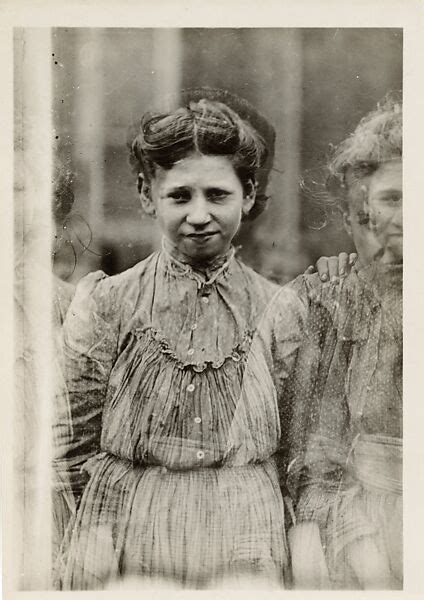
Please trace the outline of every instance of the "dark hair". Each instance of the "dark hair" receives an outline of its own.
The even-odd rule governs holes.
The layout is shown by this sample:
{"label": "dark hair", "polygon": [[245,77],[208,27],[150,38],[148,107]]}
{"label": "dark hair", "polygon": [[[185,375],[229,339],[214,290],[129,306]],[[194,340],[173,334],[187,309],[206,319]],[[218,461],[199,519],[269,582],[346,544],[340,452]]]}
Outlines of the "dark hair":
{"label": "dark hair", "polygon": [[[156,114],[148,113],[143,117],[135,135],[129,143],[131,151],[130,161],[135,171],[143,174],[148,182],[155,174],[156,165],[168,170],[179,160],[196,151],[206,155],[218,155],[227,156],[231,161],[245,192],[250,181],[258,187],[255,202],[248,218],[254,218],[263,211],[267,201],[265,193],[273,157],[275,134],[273,129],[248,102],[221,90],[200,89],[183,92],[184,105],[174,111]],[[259,128],[254,127],[259,122]]]}
{"label": "dark hair", "polygon": [[326,183],[327,191],[334,200],[339,203],[342,209],[346,210],[349,200],[349,192],[363,179],[375,172],[381,164],[393,160],[402,158],[402,100],[394,94],[389,94],[382,102],[377,105],[377,109],[371,112],[361,119],[354,132],[334,149],[328,165],[328,173]]}

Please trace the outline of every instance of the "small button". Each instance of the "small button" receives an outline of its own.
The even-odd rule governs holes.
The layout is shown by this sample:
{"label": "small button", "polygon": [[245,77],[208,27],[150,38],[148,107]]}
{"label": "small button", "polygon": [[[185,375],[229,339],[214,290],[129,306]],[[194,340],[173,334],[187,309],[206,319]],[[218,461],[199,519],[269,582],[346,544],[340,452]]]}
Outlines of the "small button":
{"label": "small button", "polygon": [[193,392],[195,388],[195,385],[193,384],[189,384],[187,387],[187,391],[189,392]]}
{"label": "small button", "polygon": [[202,296],[202,298],[201,298],[204,303],[207,304],[209,303],[209,299],[208,296]]}
{"label": "small button", "polygon": [[188,355],[191,356],[194,354],[194,350],[193,348],[189,348],[187,352]]}
{"label": "small button", "polygon": [[200,460],[204,458],[204,452],[201,450],[200,449],[197,453],[197,458]]}
{"label": "small button", "polygon": [[194,330],[192,331],[196,330],[198,325],[196,324],[198,323],[193,323],[191,326],[191,330]]}
{"label": "small button", "polygon": [[195,417],[194,420],[195,423],[200,424],[202,420],[200,417]]}

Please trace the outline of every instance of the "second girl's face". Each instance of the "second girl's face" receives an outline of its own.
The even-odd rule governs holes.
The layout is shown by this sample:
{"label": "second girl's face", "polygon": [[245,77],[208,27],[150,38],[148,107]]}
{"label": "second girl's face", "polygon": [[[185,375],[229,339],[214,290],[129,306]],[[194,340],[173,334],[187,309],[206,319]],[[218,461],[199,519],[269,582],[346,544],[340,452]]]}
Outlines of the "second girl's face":
{"label": "second girl's face", "polygon": [[358,202],[362,197],[352,199],[350,207],[351,232],[358,254],[359,263],[366,264],[378,257],[380,261],[391,263],[402,263],[403,251],[402,195],[402,160],[394,160],[383,164],[369,177],[364,192],[367,198],[367,208],[370,218],[370,223],[364,226],[358,219]]}
{"label": "second girl's face", "polygon": [[245,195],[240,181],[229,159],[223,156],[192,154],[177,162],[169,171],[158,167],[151,183],[150,197],[156,211],[158,222],[165,237],[190,264],[205,264],[227,251],[240,225],[243,209],[249,210],[254,203],[254,196]]}
{"label": "second girl's face", "polygon": [[370,178],[368,193],[369,210],[371,222],[375,228],[376,236],[384,251],[383,258],[388,262],[401,262],[403,255],[403,229],[402,206],[402,160],[394,160],[383,164],[379,168]]}

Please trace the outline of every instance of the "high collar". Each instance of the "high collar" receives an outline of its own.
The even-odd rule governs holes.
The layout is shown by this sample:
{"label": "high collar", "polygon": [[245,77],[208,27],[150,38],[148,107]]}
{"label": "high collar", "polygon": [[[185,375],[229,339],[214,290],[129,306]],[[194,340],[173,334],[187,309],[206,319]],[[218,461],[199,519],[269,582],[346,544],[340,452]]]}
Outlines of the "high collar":
{"label": "high collar", "polygon": [[222,274],[226,272],[235,254],[235,249],[231,246],[225,254],[215,257],[210,261],[202,265],[191,265],[183,255],[164,237],[162,240],[162,252],[168,267],[177,274],[186,275],[190,276],[196,280],[199,285],[210,285]]}

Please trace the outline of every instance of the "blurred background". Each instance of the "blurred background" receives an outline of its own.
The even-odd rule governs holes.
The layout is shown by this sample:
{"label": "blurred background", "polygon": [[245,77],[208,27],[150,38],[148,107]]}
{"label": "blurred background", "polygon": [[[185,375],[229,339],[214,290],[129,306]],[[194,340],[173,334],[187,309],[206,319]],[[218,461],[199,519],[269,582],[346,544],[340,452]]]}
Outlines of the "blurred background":
{"label": "blurred background", "polygon": [[110,274],[122,271],[144,258],[161,243],[155,222],[143,214],[137,197],[135,177],[129,166],[126,144],[128,126],[140,118],[144,112],[160,106],[166,97],[176,97],[181,89],[203,86],[224,88],[249,100],[275,127],[277,134],[275,161],[269,188],[270,200],[268,210],[256,220],[243,226],[237,241],[244,261],[264,275],[282,283],[291,279],[322,255],[329,255],[353,249],[335,211],[311,201],[300,188],[301,177],[314,178],[325,163],[331,144],[336,144],[352,132],[360,118],[390,91],[402,89],[402,29],[282,29],[119,29],[59,28],[52,30],[53,117],[56,152],[60,155],[70,154],[75,172],[75,202],[64,238],[73,242],[59,244],[54,267],[61,278],[74,282],[87,272],[100,268]]}

